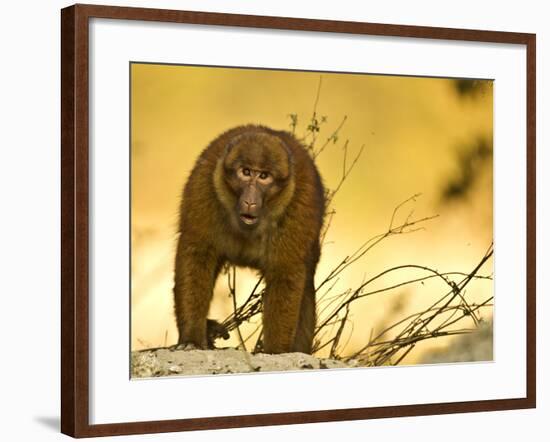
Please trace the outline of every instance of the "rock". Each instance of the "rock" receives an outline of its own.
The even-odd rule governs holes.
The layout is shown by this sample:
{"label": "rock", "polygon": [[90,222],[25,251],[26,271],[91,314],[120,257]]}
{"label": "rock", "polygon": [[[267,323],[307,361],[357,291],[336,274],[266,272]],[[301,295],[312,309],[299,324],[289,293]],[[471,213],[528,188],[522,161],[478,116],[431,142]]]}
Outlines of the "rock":
{"label": "rock", "polygon": [[311,355],[300,353],[290,353],[273,355],[269,354],[251,354],[240,350],[232,349],[206,350],[177,350],[163,348],[159,349],[144,350],[132,353],[132,377],[137,378],[155,377],[177,375],[204,375],[209,374],[290,371],[335,368],[346,368],[354,365],[337,360],[322,358],[317,358]]}

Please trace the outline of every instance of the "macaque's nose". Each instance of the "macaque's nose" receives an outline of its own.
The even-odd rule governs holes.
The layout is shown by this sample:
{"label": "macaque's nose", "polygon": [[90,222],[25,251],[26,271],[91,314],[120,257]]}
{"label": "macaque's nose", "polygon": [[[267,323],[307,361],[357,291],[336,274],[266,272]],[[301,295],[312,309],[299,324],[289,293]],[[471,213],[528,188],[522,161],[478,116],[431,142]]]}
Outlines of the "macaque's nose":
{"label": "macaque's nose", "polygon": [[260,210],[262,206],[261,194],[259,190],[256,186],[250,185],[245,188],[239,200],[239,209],[249,214],[256,216]]}

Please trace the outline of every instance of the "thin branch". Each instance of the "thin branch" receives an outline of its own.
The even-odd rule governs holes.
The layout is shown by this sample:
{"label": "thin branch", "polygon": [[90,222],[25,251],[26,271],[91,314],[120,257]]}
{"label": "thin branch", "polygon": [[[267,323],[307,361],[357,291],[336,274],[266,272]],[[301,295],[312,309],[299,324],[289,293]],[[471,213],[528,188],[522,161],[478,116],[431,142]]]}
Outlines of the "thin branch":
{"label": "thin branch", "polygon": [[[236,287],[236,267],[231,265],[231,270],[228,274],[228,285],[230,289],[230,293],[233,301],[234,314],[237,312]],[[246,345],[241,332],[239,325],[236,327],[241,347],[244,351],[247,351]]]}
{"label": "thin branch", "polygon": [[340,131],[343,127],[347,119],[347,116],[345,115],[340,123],[330,136],[328,137],[324,143],[317,151],[313,153],[313,158],[316,159],[326,148],[329,144],[331,141],[335,145],[339,138],[339,133]]}

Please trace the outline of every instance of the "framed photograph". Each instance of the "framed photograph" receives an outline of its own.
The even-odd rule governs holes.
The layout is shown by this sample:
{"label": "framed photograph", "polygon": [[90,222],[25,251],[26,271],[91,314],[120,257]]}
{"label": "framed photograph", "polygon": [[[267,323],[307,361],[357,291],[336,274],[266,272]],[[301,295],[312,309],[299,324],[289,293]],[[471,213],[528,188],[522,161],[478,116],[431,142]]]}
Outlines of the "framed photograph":
{"label": "framed photograph", "polygon": [[62,433],[84,437],[530,408],[536,405],[535,184],[535,34],[103,6],[75,5],[61,10],[62,96],[61,210],[62,248]]}

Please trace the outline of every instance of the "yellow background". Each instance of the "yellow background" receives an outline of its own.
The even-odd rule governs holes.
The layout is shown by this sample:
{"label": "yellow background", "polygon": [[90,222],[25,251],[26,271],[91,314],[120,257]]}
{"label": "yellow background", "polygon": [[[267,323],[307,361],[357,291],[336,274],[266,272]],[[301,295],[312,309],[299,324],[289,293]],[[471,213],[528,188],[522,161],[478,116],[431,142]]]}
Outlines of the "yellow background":
{"label": "yellow background", "polygon": [[[444,187],[460,173],[460,156],[479,136],[490,137],[492,133],[492,83],[487,81],[480,94],[460,96],[452,79],[440,79],[371,75],[323,73],[317,114],[328,118],[319,135],[321,142],[329,136],[346,114],[347,120],[340,133],[340,142],[328,148],[316,161],[326,187],[333,188],[339,181],[342,171],[342,143],[348,139],[350,158],[364,145],[364,152],[332,204],[337,213],[328,234],[316,278],[319,283],[335,264],[369,238],[386,230],[395,206],[415,193],[423,193],[420,198],[401,212],[402,221],[414,207],[414,216],[421,218],[437,214],[438,218],[425,224],[425,230],[388,239],[340,276],[335,292],[359,285],[362,280],[387,268],[403,264],[420,264],[442,271],[470,271],[479,261],[492,240],[492,165],[482,170],[465,198],[444,202],[441,197]],[[178,206],[181,190],[198,154],[220,133],[236,125],[256,123],[290,131],[289,114],[298,114],[297,135],[303,134],[312,112],[321,73],[139,64],[133,64],[131,70],[132,256],[131,295],[132,349],[173,344],[178,337],[172,311],[172,283]],[[432,281],[373,296],[357,303],[353,312],[354,330],[347,348],[351,350],[368,340],[372,328],[375,332],[388,323],[428,305],[444,293],[445,287],[439,282]],[[222,320],[233,310],[223,281],[218,281],[210,317]],[[492,282],[473,282],[466,293],[470,301],[480,301],[492,294]],[[252,271],[240,271],[238,287],[243,299],[254,280]],[[407,358],[411,364],[429,347],[446,345],[447,341],[438,339],[425,343]],[[415,275],[411,272],[384,279],[382,285],[403,281]],[[402,311],[394,312],[400,298],[404,304]],[[491,262],[482,273],[492,274]],[[225,345],[238,343],[234,335]],[[244,335],[252,327],[244,326]],[[484,314],[491,317],[490,308]]]}

